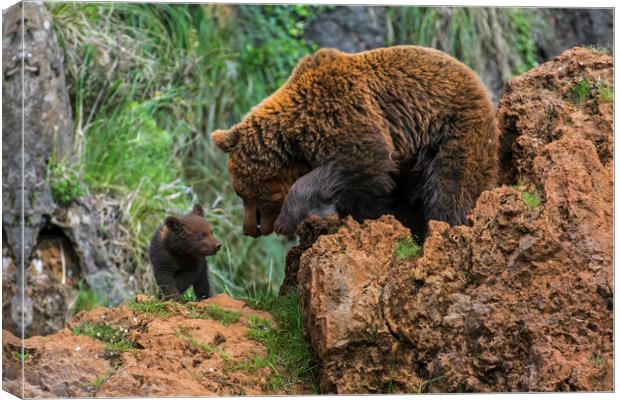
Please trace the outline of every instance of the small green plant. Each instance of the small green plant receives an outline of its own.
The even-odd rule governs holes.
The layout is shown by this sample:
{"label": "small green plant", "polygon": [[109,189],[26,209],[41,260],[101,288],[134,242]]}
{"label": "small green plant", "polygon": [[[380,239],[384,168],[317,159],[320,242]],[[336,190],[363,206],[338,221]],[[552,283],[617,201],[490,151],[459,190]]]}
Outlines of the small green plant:
{"label": "small green plant", "polygon": [[136,302],[134,301],[127,304],[127,307],[131,310],[137,313],[144,314],[151,314],[156,316],[165,318],[170,316],[174,313],[170,309],[174,303],[160,299],[154,296],[145,301]]}
{"label": "small green plant", "polygon": [[23,351],[18,350],[15,352],[15,356],[17,360],[21,361],[26,362],[30,359],[30,354],[24,349],[21,350]]}
{"label": "small green plant", "polygon": [[598,368],[602,366],[604,362],[603,358],[599,355],[592,355],[589,359],[590,364],[595,367]]}
{"label": "small green plant", "polygon": [[569,97],[574,103],[578,104],[582,104],[591,97],[591,84],[587,80],[582,77],[576,85],[571,89]]}
{"label": "small green plant", "polygon": [[429,385],[433,383],[446,378],[445,376],[440,376],[427,380],[423,380],[425,381],[421,382],[419,386],[418,385],[417,393],[422,393],[427,389]]}
{"label": "small green plant", "polygon": [[83,281],[78,284],[78,294],[75,303],[75,314],[83,310],[88,311],[93,309],[98,306],[108,306],[108,299],[101,299],[99,295],[87,286]]}
{"label": "small green plant", "polygon": [[606,48],[599,46],[593,45],[589,45],[584,47],[588,48],[587,49],[596,54],[609,54],[609,52]]}
{"label": "small green plant", "polygon": [[537,208],[541,203],[541,199],[540,196],[537,191],[531,193],[527,191],[523,191],[522,194],[522,199],[526,205],[530,210]]}
{"label": "small green plant", "polygon": [[189,318],[193,318],[210,319],[218,321],[227,326],[228,325],[238,322],[240,318],[240,313],[235,311],[228,311],[223,309],[215,304],[208,304],[204,306],[189,306],[190,311]]}
{"label": "small green plant", "polygon": [[421,247],[412,237],[408,237],[401,240],[397,243],[395,251],[396,255],[399,259],[407,259],[416,256],[421,251]]}
{"label": "small green plant", "polygon": [[297,384],[303,384],[318,393],[319,389],[314,375],[314,371],[317,365],[310,352],[309,346],[302,332],[302,326],[298,295],[294,294],[279,297],[274,294],[269,294],[258,298],[248,300],[248,304],[254,308],[266,311],[273,315],[277,325],[275,326],[268,320],[255,316],[249,316],[248,321],[248,327],[247,336],[265,345],[267,354],[264,360],[256,360],[259,365],[270,366],[273,372],[273,376],[269,389],[276,390],[282,389],[289,391]]}
{"label": "small green plant", "polygon": [[89,322],[84,322],[73,328],[71,333],[75,336],[87,336],[105,343],[108,351],[111,352],[123,352],[132,350],[134,347],[133,343],[128,339],[126,330],[121,327],[116,328],[108,324],[97,324]]}
{"label": "small green plant", "polygon": [[106,378],[105,376],[97,376],[91,383],[92,388],[96,390],[97,389],[105,382]]}
{"label": "small green plant", "polygon": [[597,85],[598,99],[602,102],[613,102],[614,98],[614,87],[610,85],[608,85],[601,81],[599,81]]}
{"label": "small green plant", "polygon": [[225,362],[230,362],[230,355],[218,346],[201,342],[192,337],[190,333],[185,329],[181,329],[175,332],[175,336],[176,336],[183,340],[188,347],[193,350],[199,350],[209,355],[215,353],[219,354],[223,358]]}
{"label": "small green plant", "polygon": [[80,180],[78,172],[74,168],[70,167],[63,161],[57,161],[52,158],[48,164],[48,172],[47,176],[51,191],[53,200],[61,206],[66,206],[75,200],[85,195],[86,193]]}
{"label": "small green plant", "polygon": [[182,298],[183,301],[186,302],[196,301],[197,299],[193,287],[190,287],[183,293]]}

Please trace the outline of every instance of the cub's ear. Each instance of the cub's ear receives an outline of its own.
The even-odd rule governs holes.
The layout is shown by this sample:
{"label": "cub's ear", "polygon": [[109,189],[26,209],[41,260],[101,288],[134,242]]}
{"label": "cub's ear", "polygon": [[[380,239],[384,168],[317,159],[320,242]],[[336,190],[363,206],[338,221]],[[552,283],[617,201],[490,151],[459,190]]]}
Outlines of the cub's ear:
{"label": "cub's ear", "polygon": [[200,217],[204,217],[204,211],[202,206],[200,206],[202,205],[198,203],[194,205],[192,209],[192,214],[200,216]]}
{"label": "cub's ear", "polygon": [[214,131],[211,135],[212,140],[219,148],[225,152],[230,152],[234,148],[238,141],[239,137],[239,132],[234,129],[226,130],[218,130]]}
{"label": "cub's ear", "polygon": [[180,231],[184,228],[182,222],[178,217],[174,216],[170,216],[166,218],[165,223],[166,226],[173,231]]}

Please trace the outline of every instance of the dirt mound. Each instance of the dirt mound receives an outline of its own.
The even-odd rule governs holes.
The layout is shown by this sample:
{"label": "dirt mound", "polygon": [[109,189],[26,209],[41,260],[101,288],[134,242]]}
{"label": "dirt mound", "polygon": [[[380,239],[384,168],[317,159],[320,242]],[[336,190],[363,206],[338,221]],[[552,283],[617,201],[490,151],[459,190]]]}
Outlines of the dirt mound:
{"label": "dirt mound", "polygon": [[24,359],[25,388],[23,394],[27,397],[112,397],[191,396],[283,394],[270,389],[272,369],[260,361],[265,359],[266,350],[263,344],[248,337],[248,331],[257,325],[272,324],[273,320],[269,314],[249,308],[243,302],[221,295],[204,301],[184,304],[160,302],[146,297],[133,304],[112,309],[99,308],[87,313],[79,313],[64,330],[54,335],[32,337],[24,341],[25,356],[20,357],[20,340],[7,331],[3,331],[3,389],[17,395],[21,394],[21,377],[20,358]]}
{"label": "dirt mound", "polygon": [[301,255],[298,275],[305,329],[314,352],[321,362],[320,378],[323,391],[336,393],[506,391],[596,391],[613,389],[613,291],[612,268],[613,156],[613,64],[610,56],[577,47],[508,83],[500,103],[499,118],[504,133],[502,154],[504,186],[482,194],[470,216],[470,226],[449,227],[446,223],[432,221],[421,255],[403,259],[394,255],[407,232],[391,216],[359,224],[350,220],[335,233],[321,236]]}

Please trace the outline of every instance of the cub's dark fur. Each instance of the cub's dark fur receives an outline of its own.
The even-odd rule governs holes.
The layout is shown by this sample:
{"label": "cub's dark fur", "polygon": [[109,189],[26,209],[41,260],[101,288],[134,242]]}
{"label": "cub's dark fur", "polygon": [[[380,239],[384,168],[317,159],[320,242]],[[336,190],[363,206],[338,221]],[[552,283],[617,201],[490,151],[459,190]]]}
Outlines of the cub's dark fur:
{"label": "cub's dark fur", "polygon": [[207,264],[205,257],[216,254],[221,245],[214,236],[210,226],[205,218],[203,208],[197,203],[189,214],[182,216],[168,216],[163,224],[159,226],[151,241],[149,251],[155,277],[158,285],[166,298],[179,298],[181,294],[192,285],[197,298],[207,298],[210,294]]}

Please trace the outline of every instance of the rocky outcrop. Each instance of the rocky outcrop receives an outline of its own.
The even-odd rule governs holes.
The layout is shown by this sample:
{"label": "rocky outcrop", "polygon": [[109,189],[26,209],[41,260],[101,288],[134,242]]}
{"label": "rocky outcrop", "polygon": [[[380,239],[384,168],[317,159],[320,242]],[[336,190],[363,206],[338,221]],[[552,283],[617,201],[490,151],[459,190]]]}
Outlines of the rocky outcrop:
{"label": "rocky outcrop", "polygon": [[497,115],[503,132],[502,162],[504,186],[481,194],[466,226],[449,227],[446,223],[432,221],[420,256],[406,259],[395,257],[395,247],[407,233],[391,216],[359,224],[349,219],[336,233],[321,236],[299,257],[299,287],[305,330],[321,366],[319,378],[324,392],[345,393],[504,391],[596,391],[613,389],[613,314],[612,241],[613,183],[613,103],[609,100],[613,85],[613,63],[610,56],[576,48],[507,83]]}
{"label": "rocky outcrop", "polygon": [[[266,354],[265,346],[247,336],[251,320],[274,321],[269,314],[249,308],[243,302],[220,295],[214,298],[184,305],[175,303],[154,307],[148,298],[138,298],[139,307],[99,308],[87,313],[80,313],[59,333],[47,336],[36,336],[23,341],[25,355],[21,356],[20,340],[7,331],[3,331],[3,389],[18,396],[33,397],[159,397],[276,394],[269,385],[273,376],[272,368],[254,363]],[[20,364],[23,358],[24,393],[21,388],[22,369]]]}
{"label": "rocky outcrop", "polygon": [[26,336],[55,332],[61,329],[72,310],[78,289],[77,284],[82,278],[89,288],[112,305],[117,305],[131,297],[136,286],[109,259],[99,227],[111,221],[103,221],[94,206],[97,199],[85,197],[68,205],[58,204],[52,196],[48,168],[51,163],[70,167],[79,149],[75,149],[71,106],[65,83],[65,77],[61,54],[52,27],[51,17],[42,2],[22,2],[3,12],[3,138],[2,174],[3,194],[2,221],[3,289],[2,306],[4,327],[17,335],[23,331]]}

